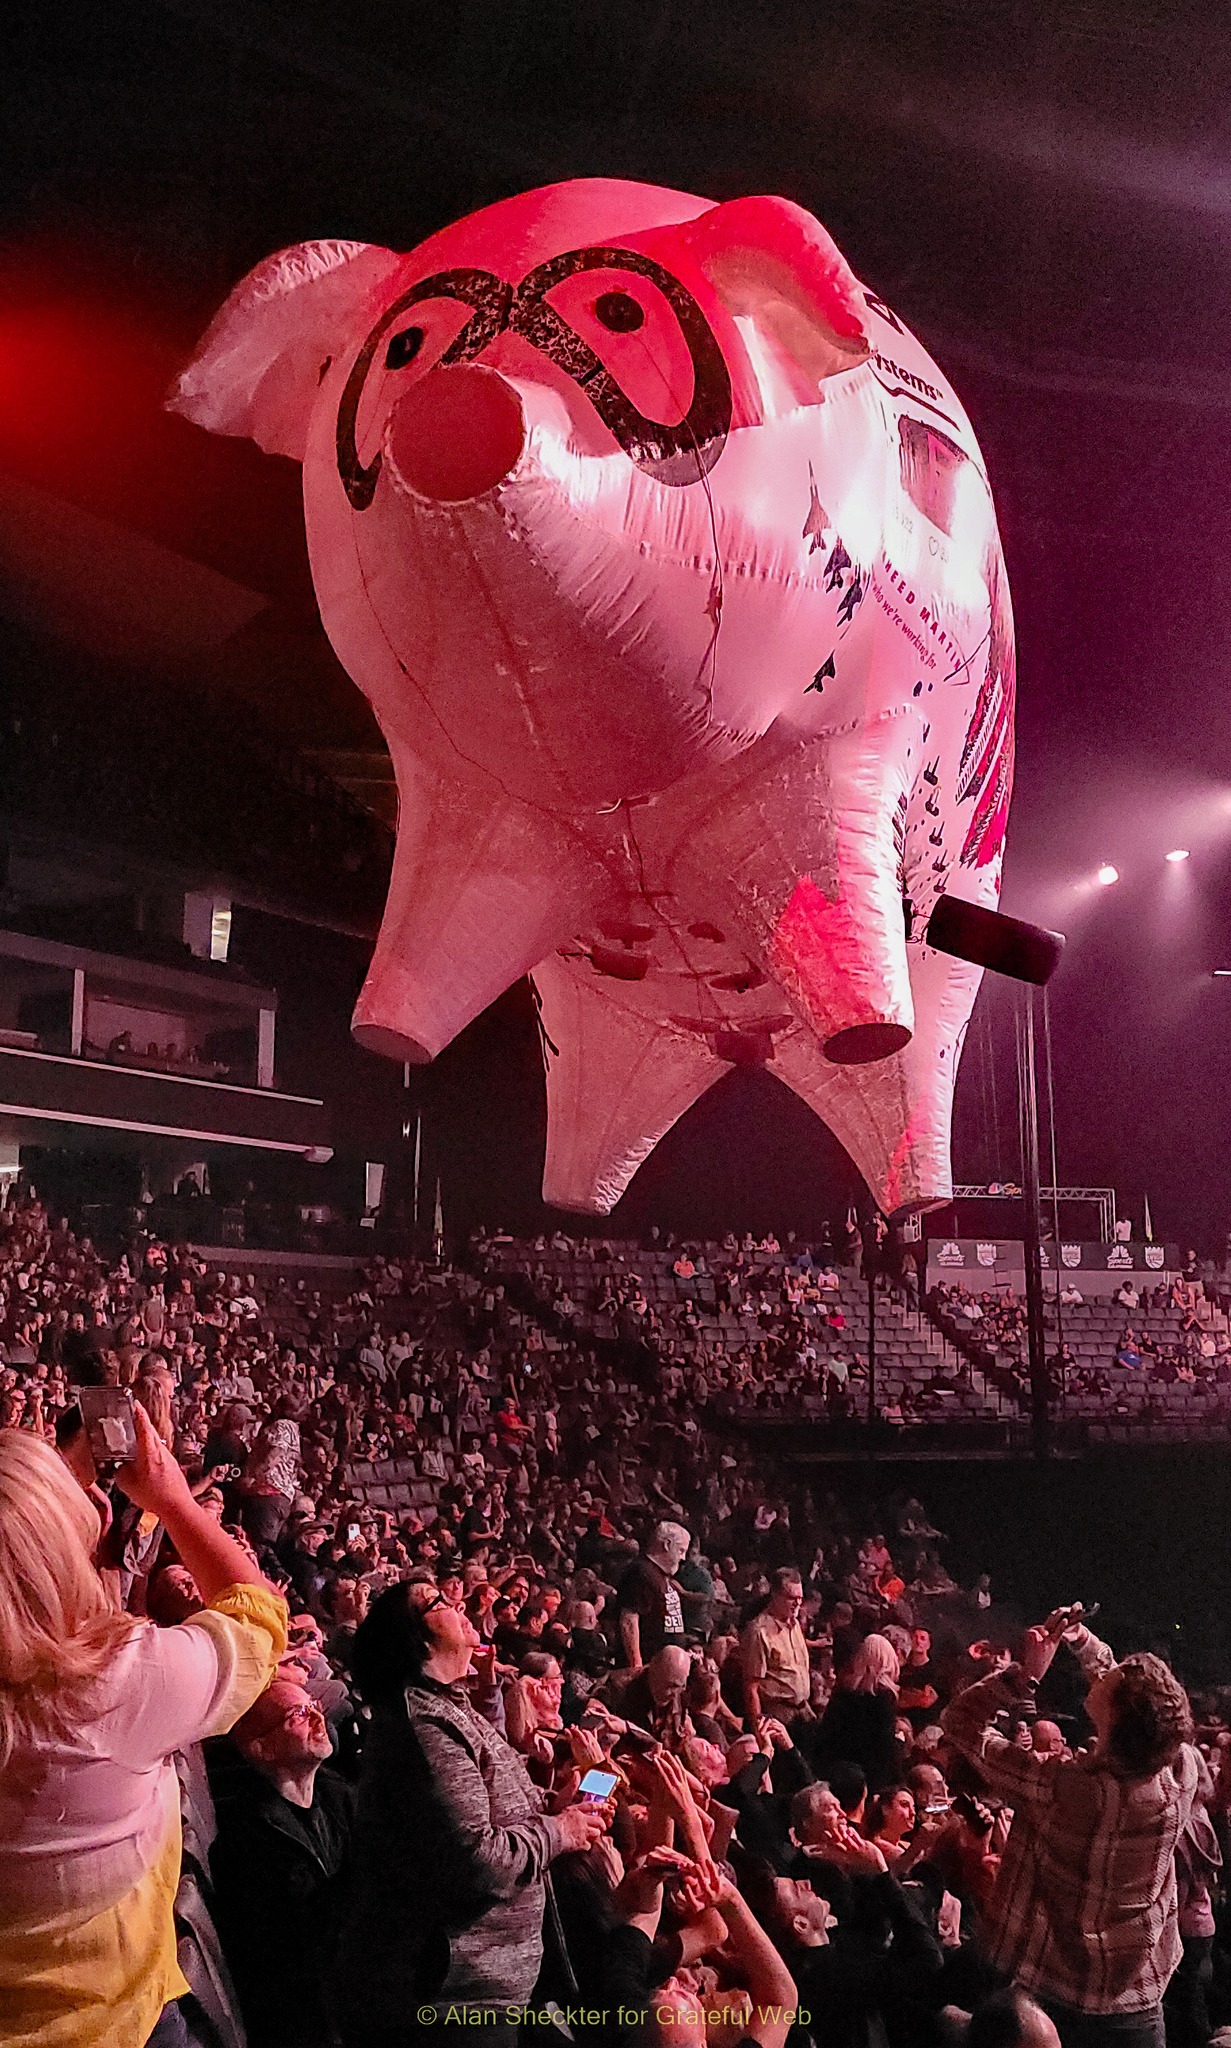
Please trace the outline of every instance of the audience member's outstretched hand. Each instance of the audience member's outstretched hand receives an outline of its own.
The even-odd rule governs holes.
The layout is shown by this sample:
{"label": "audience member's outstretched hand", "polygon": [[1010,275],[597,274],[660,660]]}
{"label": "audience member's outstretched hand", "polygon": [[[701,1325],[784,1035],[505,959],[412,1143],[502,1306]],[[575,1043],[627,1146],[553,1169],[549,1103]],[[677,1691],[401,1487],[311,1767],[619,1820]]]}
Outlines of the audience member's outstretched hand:
{"label": "audience member's outstretched hand", "polygon": [[136,1454],[130,1462],[117,1468],[116,1485],[136,1506],[163,1519],[193,1500],[186,1476],[172,1453],[162,1441],[141,1404],[134,1401],[133,1408],[137,1443]]}

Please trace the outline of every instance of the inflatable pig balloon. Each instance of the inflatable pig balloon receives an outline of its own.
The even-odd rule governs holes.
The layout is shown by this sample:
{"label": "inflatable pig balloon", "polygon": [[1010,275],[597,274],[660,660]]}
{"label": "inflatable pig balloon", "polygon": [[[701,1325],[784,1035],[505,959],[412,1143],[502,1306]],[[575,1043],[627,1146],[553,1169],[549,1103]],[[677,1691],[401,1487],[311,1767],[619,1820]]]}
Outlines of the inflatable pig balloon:
{"label": "inflatable pig balloon", "polygon": [[778,197],[711,202],[641,184],[589,179],[547,188],[486,208],[403,255],[357,243],[310,242],[269,258],[234,291],[171,402],[199,424],[302,461],[308,538],[321,615],[335,650],[376,710],[397,773],[401,815],[388,904],[353,1028],[361,1043],[402,1060],[428,1061],[520,975],[532,974],[547,1048],[549,1131],[543,1195],[562,1208],[608,1212],[658,1138],[733,1063],[764,1063],[825,1119],[891,1213],[948,1197],[951,1088],[978,974],[926,947],[923,931],[939,890],[994,903],[1011,781],[1014,662],[1010,605],[988,484],[972,430],[944,377],[888,308],[863,289],[816,220]]}

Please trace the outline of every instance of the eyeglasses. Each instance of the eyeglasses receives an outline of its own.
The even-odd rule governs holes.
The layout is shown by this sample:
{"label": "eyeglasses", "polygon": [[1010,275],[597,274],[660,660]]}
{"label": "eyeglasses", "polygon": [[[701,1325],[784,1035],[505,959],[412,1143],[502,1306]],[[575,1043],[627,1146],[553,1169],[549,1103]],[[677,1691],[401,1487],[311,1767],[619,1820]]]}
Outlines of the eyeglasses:
{"label": "eyeglasses", "polygon": [[322,1718],[321,1711],[315,1703],[307,1702],[292,1708],[283,1716],[283,1726],[289,1726],[294,1723],[307,1721]]}

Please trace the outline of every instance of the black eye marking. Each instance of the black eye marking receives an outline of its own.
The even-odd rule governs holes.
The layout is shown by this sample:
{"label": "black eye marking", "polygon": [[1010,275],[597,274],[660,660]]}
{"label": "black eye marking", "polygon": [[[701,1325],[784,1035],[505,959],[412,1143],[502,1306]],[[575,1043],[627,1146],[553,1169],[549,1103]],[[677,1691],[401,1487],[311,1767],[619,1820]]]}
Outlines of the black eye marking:
{"label": "black eye marking", "polygon": [[364,385],[380,344],[396,322],[414,305],[439,297],[454,299],[472,309],[470,318],[440,359],[443,364],[469,360],[507,327],[514,289],[485,270],[461,269],[437,273],[418,282],[387,307],[369,334],[350,371],[339,406],[336,427],[336,450],[339,475],[349,500],[356,511],[365,511],[373,502],[383,462],[379,449],[368,465],[360,462],[356,440],[357,418]]}
{"label": "black eye marking", "polygon": [[398,370],[408,365],[418,355],[425,337],[422,328],[411,326],[394,336],[389,343],[385,360],[387,370]]}
{"label": "black eye marking", "polygon": [[603,294],[596,300],[594,310],[597,317],[604,326],[613,332],[624,333],[636,331],[644,324],[645,316],[643,308],[630,294],[620,291],[612,291]]}
{"label": "black eye marking", "polygon": [[[732,420],[731,378],[720,346],[702,311],[685,287],[659,263],[644,254],[612,245],[575,250],[545,261],[525,276],[517,287],[508,324],[575,381],[636,467],[669,487],[693,484],[713,467],[723,450]],[[631,402],[603,363],[551,305],[546,295],[568,277],[601,269],[626,271],[648,279],[665,298],[677,319],[694,368],[694,391],[688,413],[671,427],[645,416]]]}
{"label": "black eye marking", "polygon": [[[378,319],[353,363],[339,405],[335,434],[338,472],[351,505],[360,513],[372,505],[383,463],[379,449],[366,465],[360,459],[356,440],[358,414],[365,383],[382,341],[410,307],[434,298],[451,298],[471,308],[470,317],[439,359],[442,367],[478,360],[490,343],[507,330],[520,335],[574,380],[635,466],[665,486],[685,487],[703,478],[720,457],[732,423],[732,386],[722,349],[697,301],[667,269],[642,253],[611,245],[571,251],[538,265],[515,286],[487,271],[461,268],[432,275],[409,288]],[[668,302],[678,322],[694,371],[694,389],[688,411],[678,423],[668,426],[641,413],[587,343],[564,321],[547,299],[548,291],[577,274],[599,270],[625,270],[649,279]],[[644,310],[628,293],[601,294],[596,306],[615,301],[631,332],[644,321]],[[409,340],[421,331],[410,328],[390,339],[386,359],[391,369],[413,359]]]}

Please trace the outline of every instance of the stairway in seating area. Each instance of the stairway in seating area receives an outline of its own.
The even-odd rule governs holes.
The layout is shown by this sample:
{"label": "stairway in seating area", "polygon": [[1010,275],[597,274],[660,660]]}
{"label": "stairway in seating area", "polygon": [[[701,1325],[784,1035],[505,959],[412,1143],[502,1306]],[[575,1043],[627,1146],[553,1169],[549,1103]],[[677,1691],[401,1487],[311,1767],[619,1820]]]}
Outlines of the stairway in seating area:
{"label": "stairway in seating area", "polygon": [[953,1414],[968,1419],[997,1419],[1017,1412],[1016,1404],[1008,1400],[922,1313],[910,1310],[900,1297],[877,1289],[878,1346],[893,1357],[886,1382],[895,1392],[908,1385],[915,1390],[940,1375],[953,1392],[944,1397]]}

